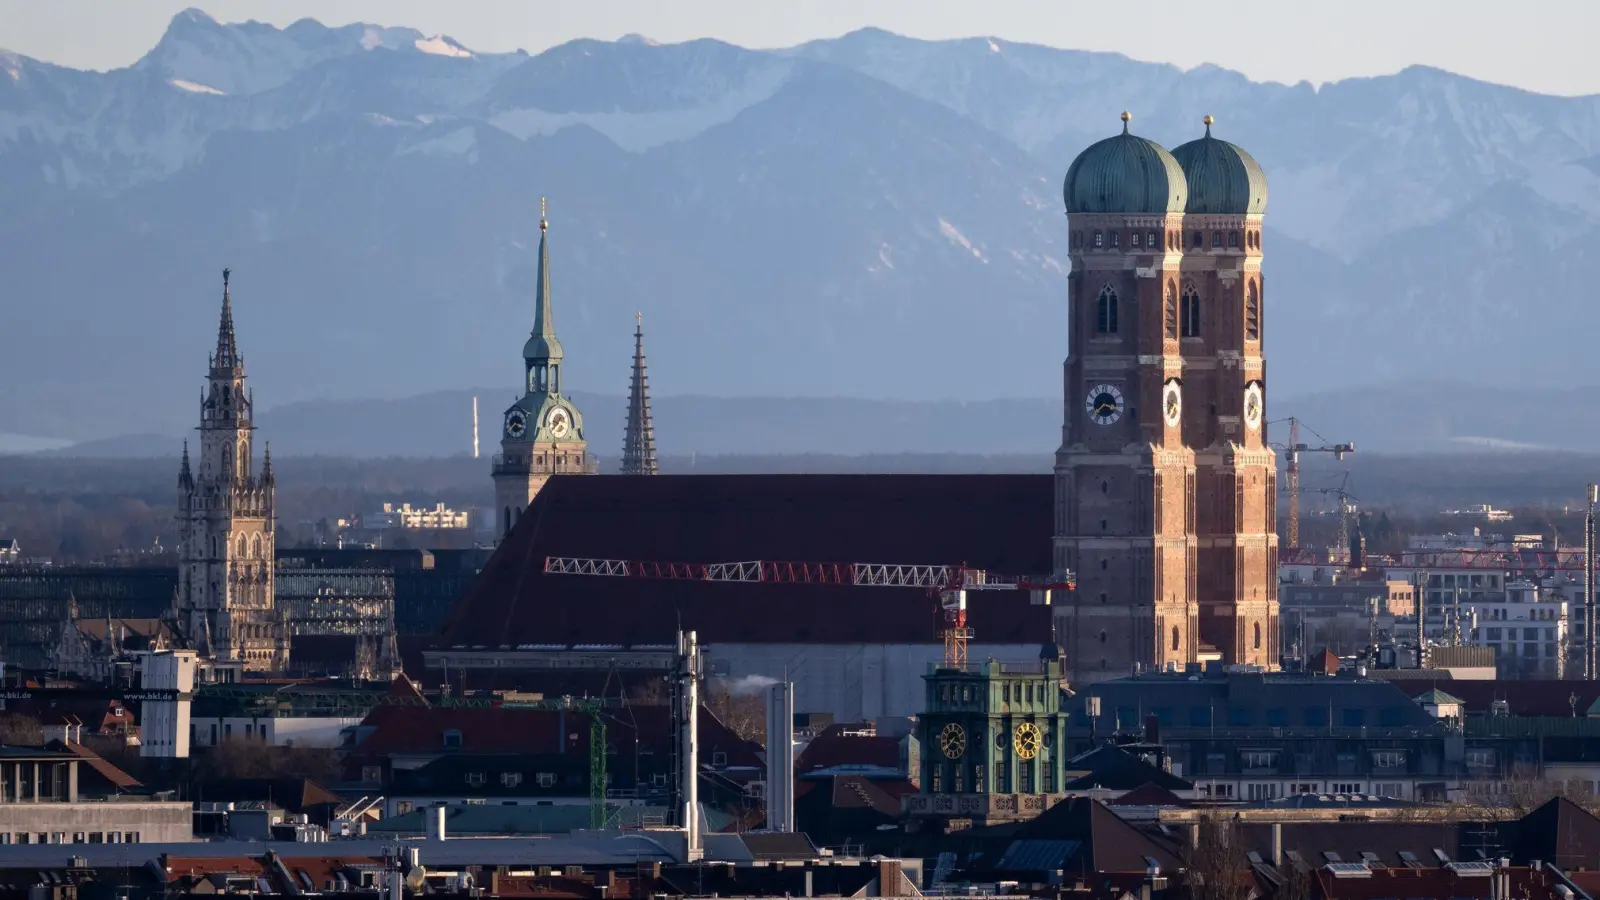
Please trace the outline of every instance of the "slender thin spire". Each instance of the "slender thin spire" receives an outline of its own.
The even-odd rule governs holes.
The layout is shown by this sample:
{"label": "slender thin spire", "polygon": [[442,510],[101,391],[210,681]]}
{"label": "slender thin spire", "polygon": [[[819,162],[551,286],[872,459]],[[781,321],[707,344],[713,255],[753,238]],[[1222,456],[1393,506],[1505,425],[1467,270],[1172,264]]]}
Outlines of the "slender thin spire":
{"label": "slender thin spire", "polygon": [[551,307],[550,266],[547,240],[548,224],[546,199],[541,197],[541,214],[539,224],[540,235],[535,319],[533,335],[549,338],[554,338],[553,311]]}
{"label": "slender thin spire", "polygon": [[541,197],[540,235],[538,257],[538,282],[536,288],[536,307],[532,332],[524,347],[523,358],[531,364],[546,362],[559,363],[563,356],[563,350],[554,330],[549,253],[547,241],[548,224],[546,201]]}
{"label": "slender thin spire", "polygon": [[263,485],[273,485],[275,478],[272,467],[270,448],[270,442],[266,442],[264,449],[263,464],[261,474],[261,481]]}
{"label": "slender thin spire", "polygon": [[179,480],[179,486],[186,489],[193,487],[193,479],[187,440],[184,441]]}
{"label": "slender thin spire", "polygon": [[239,363],[231,303],[230,290],[229,286],[231,270],[226,268],[223,271],[223,284],[224,288],[217,346],[213,366],[223,368],[235,366]]}
{"label": "slender thin spire", "polygon": [[651,414],[644,352],[642,345],[642,313],[636,313],[635,351],[632,372],[628,415],[626,423],[621,475],[658,475],[658,469]]}

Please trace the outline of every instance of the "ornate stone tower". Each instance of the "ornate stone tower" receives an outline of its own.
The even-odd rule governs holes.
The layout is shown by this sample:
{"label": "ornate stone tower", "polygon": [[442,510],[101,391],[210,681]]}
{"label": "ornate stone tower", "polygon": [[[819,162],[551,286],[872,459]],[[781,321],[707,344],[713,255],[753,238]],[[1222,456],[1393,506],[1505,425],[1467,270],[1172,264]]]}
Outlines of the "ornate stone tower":
{"label": "ornate stone tower", "polygon": [[1125,676],[1133,667],[1178,668],[1197,659],[1200,632],[1195,580],[1195,455],[1184,442],[1184,423],[1194,416],[1184,368],[1178,290],[1182,275],[1181,239],[1187,190],[1181,165],[1160,145],[1129,133],[1130,115],[1123,113],[1123,133],[1093,144],[1070,165],[1064,184],[1072,267],[1069,282],[1069,353],[1065,365],[1065,402],[1062,443],[1055,460],[1056,506],[1054,553],[1056,568],[1075,572],[1079,585],[1073,600],[1057,609],[1057,639],[1066,651],[1070,677],[1078,682]]}
{"label": "ornate stone tower", "polygon": [[596,474],[597,467],[587,453],[580,412],[562,393],[564,385],[561,375],[564,354],[553,325],[550,267],[547,240],[548,224],[542,199],[534,326],[524,348],[524,395],[503,414],[502,453],[494,458],[492,469],[501,538],[508,534],[530,502],[553,474]]}
{"label": "ornate stone tower", "polygon": [[1212,117],[1205,116],[1205,136],[1176,148],[1172,154],[1183,169],[1188,188],[1179,283],[1181,346],[1187,404],[1183,428],[1184,442],[1194,449],[1196,473],[1197,598],[1200,605],[1202,640],[1218,649],[1226,662],[1274,667],[1278,664],[1277,546],[1275,504],[1276,456],[1265,440],[1265,368],[1263,350],[1262,220],[1267,200],[1267,182],[1260,167],[1247,151],[1211,136]]}
{"label": "ornate stone tower", "polygon": [[224,269],[221,317],[216,348],[209,365],[208,386],[201,397],[200,446],[198,474],[192,467],[186,442],[179,475],[178,522],[180,531],[178,592],[175,598],[176,619],[191,646],[220,663],[234,663],[249,671],[279,671],[287,666],[289,645],[288,627],[274,607],[275,483],[268,449],[258,476],[253,468],[253,398],[246,386],[245,368],[237,346],[231,310],[229,271]]}
{"label": "ornate stone tower", "polygon": [[630,387],[630,398],[620,473],[624,475],[657,475],[658,471],[644,353],[642,347],[642,314],[636,314],[635,352]]}

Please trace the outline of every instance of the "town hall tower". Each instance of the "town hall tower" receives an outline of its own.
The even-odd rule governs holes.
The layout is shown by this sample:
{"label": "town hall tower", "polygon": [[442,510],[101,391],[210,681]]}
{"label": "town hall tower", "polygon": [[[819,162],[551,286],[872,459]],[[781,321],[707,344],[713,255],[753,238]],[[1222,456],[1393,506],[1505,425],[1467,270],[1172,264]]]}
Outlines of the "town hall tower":
{"label": "town hall tower", "polygon": [[184,448],[178,484],[179,578],[174,614],[189,646],[218,663],[249,671],[281,671],[288,664],[289,640],[287,625],[274,606],[275,538],[275,480],[268,448],[258,475],[253,462],[253,396],[247,387],[244,363],[237,346],[231,307],[229,271],[223,270],[223,301],[216,348],[211,358],[207,386],[201,397],[198,472],[192,467],[187,442]]}

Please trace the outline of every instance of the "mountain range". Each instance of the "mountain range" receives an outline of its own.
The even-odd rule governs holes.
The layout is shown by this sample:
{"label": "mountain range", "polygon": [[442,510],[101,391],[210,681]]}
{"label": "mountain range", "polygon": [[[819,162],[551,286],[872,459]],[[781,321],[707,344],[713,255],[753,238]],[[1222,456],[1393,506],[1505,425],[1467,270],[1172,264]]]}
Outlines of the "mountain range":
{"label": "mountain range", "polygon": [[[1203,114],[1217,115],[1216,133],[1251,150],[1271,179],[1265,243],[1273,396],[1311,403],[1344,396],[1403,431],[1459,397],[1509,396],[1509,406],[1474,402],[1442,438],[1483,437],[1541,445],[1574,446],[1590,438],[1553,394],[1583,397],[1589,337],[1600,323],[1584,258],[1600,258],[1600,97],[1548,97],[1422,67],[1319,86],[1263,84],[1211,65],[1192,69],[982,38],[927,43],[872,29],[781,50],[749,50],[718,42],[574,41],[535,55],[479,53],[449,38],[398,27],[226,24],[190,9],[135,66],[102,73],[75,70],[0,51],[0,250],[8,317],[0,333],[0,431],[89,442],[187,429],[215,330],[222,267],[231,266],[241,347],[265,408],[349,399],[348,410],[474,385],[519,383],[521,338],[530,325],[540,196],[548,196],[556,322],[568,354],[567,383],[606,397],[625,389],[634,311],[644,311],[653,383],[661,397],[854,397],[969,410],[940,423],[959,445],[1005,429],[1007,397],[1059,397],[1065,330],[1065,244],[1059,179],[1080,148],[1119,129],[1118,113],[1132,109],[1134,130],[1171,146],[1198,135]],[[427,444],[434,423],[390,416],[365,431],[374,455]],[[776,399],[751,421],[826,421],[830,401]],[[849,412],[834,428],[864,428]]]}

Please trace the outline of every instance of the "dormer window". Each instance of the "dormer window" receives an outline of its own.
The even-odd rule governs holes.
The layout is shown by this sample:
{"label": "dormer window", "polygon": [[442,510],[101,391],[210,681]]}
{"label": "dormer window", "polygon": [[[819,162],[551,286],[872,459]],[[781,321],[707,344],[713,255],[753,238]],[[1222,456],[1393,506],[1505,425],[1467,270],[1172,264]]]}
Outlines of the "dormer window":
{"label": "dormer window", "polygon": [[463,744],[463,740],[461,731],[454,729],[444,730],[442,737],[442,744],[445,749],[460,749]]}

